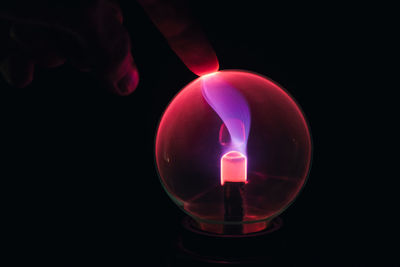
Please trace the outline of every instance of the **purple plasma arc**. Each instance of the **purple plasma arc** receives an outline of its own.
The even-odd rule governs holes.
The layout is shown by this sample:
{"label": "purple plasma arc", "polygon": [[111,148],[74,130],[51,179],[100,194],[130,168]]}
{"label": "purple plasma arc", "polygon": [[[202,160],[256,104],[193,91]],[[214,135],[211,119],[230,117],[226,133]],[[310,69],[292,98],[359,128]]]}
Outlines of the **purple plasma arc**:
{"label": "purple plasma arc", "polygon": [[[226,151],[238,151],[245,155],[246,155],[246,147],[249,134],[251,119],[250,110],[247,102],[243,95],[235,88],[218,75],[210,74],[202,77],[202,93],[204,98],[221,119],[223,123],[220,135],[224,130],[226,126],[230,136],[230,141]],[[226,143],[221,143],[222,145],[226,145]]]}

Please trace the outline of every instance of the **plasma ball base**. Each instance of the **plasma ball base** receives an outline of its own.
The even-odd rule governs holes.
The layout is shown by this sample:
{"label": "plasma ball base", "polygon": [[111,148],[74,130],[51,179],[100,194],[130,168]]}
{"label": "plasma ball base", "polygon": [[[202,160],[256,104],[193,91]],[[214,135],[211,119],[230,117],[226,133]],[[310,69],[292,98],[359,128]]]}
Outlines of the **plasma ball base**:
{"label": "plasma ball base", "polygon": [[240,264],[247,266],[267,266],[276,263],[278,264],[273,266],[283,266],[285,260],[284,249],[284,243],[282,240],[282,236],[278,230],[282,225],[281,217],[277,217],[271,221],[268,228],[260,232],[249,234],[233,235],[209,233],[199,229],[196,221],[188,216],[183,219],[183,228],[178,237],[175,245],[177,262],[177,266],[193,266],[193,263],[201,263],[194,266],[204,266],[200,264]]}

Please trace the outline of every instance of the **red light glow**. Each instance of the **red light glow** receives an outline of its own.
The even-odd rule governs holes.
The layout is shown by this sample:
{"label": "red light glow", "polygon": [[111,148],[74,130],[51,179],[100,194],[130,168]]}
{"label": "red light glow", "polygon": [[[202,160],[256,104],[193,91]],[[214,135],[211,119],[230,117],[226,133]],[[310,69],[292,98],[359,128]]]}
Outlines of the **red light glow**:
{"label": "red light glow", "polygon": [[225,70],[208,74],[193,81],[178,93],[165,110],[158,127],[155,146],[157,168],[163,187],[174,202],[197,221],[206,232],[224,233],[226,225],[241,225],[245,234],[264,229],[270,220],[285,210],[294,200],[305,183],[310,168],[312,149],[310,132],[302,110],[284,88],[264,76],[241,70]]}
{"label": "red light glow", "polygon": [[241,153],[237,151],[230,151],[222,156],[221,161],[221,185],[224,185],[225,182],[247,182],[247,160],[246,156]]}

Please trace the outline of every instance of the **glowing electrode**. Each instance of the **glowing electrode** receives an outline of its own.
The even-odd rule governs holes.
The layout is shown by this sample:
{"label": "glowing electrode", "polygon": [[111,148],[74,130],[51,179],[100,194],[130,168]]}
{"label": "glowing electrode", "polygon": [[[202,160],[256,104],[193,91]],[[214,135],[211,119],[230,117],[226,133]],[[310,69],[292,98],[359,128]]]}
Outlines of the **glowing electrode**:
{"label": "glowing electrode", "polygon": [[221,156],[221,185],[224,185],[225,182],[247,182],[247,161],[246,156],[241,153],[237,151],[231,151]]}

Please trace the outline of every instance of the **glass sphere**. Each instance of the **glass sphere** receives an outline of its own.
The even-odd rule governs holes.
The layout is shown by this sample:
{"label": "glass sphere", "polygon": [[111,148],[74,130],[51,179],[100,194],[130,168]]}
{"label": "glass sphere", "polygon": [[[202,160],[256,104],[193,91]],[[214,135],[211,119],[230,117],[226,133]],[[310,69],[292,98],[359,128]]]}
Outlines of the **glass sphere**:
{"label": "glass sphere", "polygon": [[269,221],[283,211],[295,198],[305,183],[309,171],[312,151],[312,146],[309,128],[301,109],[291,96],[277,84],[262,75],[240,70],[225,70],[199,77],[181,90],[169,104],[160,121],[156,135],[155,154],[159,175],[163,186],[174,202],[199,223],[200,228],[208,232],[224,233],[224,225],[241,225],[243,234],[263,230]]}

